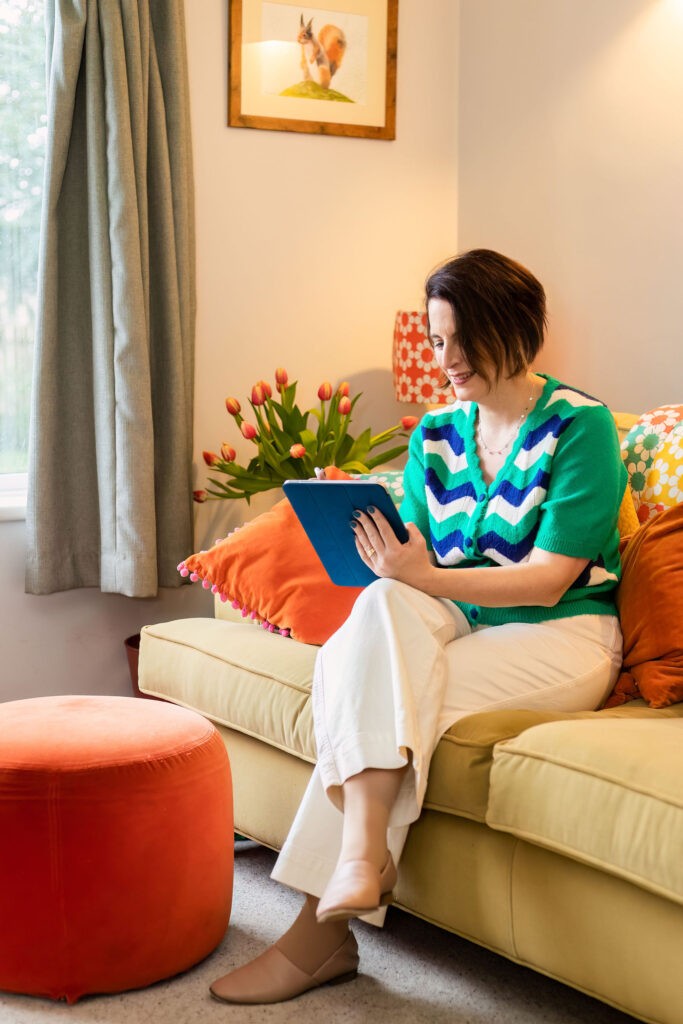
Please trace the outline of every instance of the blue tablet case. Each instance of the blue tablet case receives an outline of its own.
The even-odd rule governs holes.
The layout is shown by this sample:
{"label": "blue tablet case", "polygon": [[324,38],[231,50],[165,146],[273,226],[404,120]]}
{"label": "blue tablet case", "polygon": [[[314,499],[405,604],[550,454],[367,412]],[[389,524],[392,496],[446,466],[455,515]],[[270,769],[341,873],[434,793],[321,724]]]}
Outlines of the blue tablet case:
{"label": "blue tablet case", "polygon": [[366,510],[368,506],[374,506],[386,516],[399,539],[404,543],[408,538],[408,533],[387,490],[379,483],[364,481],[292,480],[284,482],[283,489],[332,582],[341,586],[363,587],[378,578],[362,561],[356,549],[355,533],[350,524],[355,509]]}

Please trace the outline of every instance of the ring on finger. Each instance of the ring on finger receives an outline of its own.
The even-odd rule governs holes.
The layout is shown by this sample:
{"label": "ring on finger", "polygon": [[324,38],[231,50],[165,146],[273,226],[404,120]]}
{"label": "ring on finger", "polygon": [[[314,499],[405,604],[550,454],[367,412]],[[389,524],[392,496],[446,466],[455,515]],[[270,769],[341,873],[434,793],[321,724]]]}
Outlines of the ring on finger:
{"label": "ring on finger", "polygon": [[366,552],[369,558],[375,557],[376,551],[373,547],[369,547]]}

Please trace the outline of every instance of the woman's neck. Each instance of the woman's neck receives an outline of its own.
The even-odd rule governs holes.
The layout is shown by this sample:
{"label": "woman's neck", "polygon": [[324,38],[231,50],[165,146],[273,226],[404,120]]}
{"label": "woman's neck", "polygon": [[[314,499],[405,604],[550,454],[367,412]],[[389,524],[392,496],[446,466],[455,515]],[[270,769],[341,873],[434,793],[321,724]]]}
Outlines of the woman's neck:
{"label": "woman's neck", "polygon": [[494,383],[488,394],[478,402],[479,423],[490,427],[491,431],[498,431],[502,432],[520,422],[520,417],[526,417],[538,400],[543,390],[545,379],[528,371],[513,378],[506,379],[502,377]]}
{"label": "woman's neck", "polygon": [[478,405],[476,429],[476,439],[481,468],[487,483],[493,478],[512,447],[524,422],[540,397],[545,383],[544,379],[530,372],[526,372],[514,378],[499,381]]}

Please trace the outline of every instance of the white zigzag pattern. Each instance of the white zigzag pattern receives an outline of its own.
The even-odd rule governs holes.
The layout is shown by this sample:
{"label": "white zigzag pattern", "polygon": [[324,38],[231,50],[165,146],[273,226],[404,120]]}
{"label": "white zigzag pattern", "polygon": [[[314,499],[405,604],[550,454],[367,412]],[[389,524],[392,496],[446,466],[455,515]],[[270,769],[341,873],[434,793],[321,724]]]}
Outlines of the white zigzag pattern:
{"label": "white zigzag pattern", "polygon": [[458,456],[455,455],[450,445],[445,441],[425,440],[423,447],[425,455],[429,454],[439,456],[442,460],[450,473],[455,474],[461,471],[467,467],[467,458],[465,450]]}
{"label": "white zigzag pattern", "polygon": [[575,408],[584,406],[588,407],[599,406],[603,403],[580,394],[568,388],[557,388],[552,394],[547,403],[546,409],[558,401],[563,401]]}
{"label": "white zigzag pattern", "polygon": [[552,432],[548,432],[531,450],[520,449],[514,461],[514,465],[521,471],[527,471],[538,460],[544,455],[548,455],[552,456],[554,454],[558,439]]}
{"label": "white zigzag pattern", "polygon": [[487,510],[486,517],[496,514],[509,524],[516,526],[529,511],[543,502],[547,493],[547,489],[538,485],[527,495],[519,507],[512,505],[500,494],[496,495],[490,502]]}
{"label": "white zigzag pattern", "polygon": [[435,552],[438,564],[444,566],[454,566],[465,560],[466,558],[465,554],[457,547],[453,547],[448,553],[448,554],[442,557]]}
{"label": "white zigzag pattern", "polygon": [[440,504],[438,500],[428,487],[426,490],[429,511],[435,521],[441,522],[453,516],[464,512],[469,518],[477,505],[476,500],[470,496],[466,495],[451,501],[445,504]]}
{"label": "white zigzag pattern", "polygon": [[451,416],[456,411],[460,411],[464,413],[466,418],[468,417],[471,405],[471,402],[455,401],[429,413],[428,415],[433,418],[439,418],[443,416]]}
{"label": "white zigzag pattern", "polygon": [[617,575],[609,572],[604,568],[596,565],[591,569],[589,579],[586,585],[588,587],[600,585],[608,580],[618,581]]}

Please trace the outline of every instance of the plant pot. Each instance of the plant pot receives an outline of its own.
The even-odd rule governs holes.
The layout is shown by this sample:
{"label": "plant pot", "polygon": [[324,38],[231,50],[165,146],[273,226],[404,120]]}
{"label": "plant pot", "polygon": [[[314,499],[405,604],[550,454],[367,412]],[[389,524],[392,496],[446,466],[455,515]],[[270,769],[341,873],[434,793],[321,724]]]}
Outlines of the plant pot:
{"label": "plant pot", "polygon": [[133,696],[153,700],[163,700],[160,698],[140,692],[138,684],[138,665],[140,641],[140,632],[125,639],[124,643],[127,655],[133,693]]}

